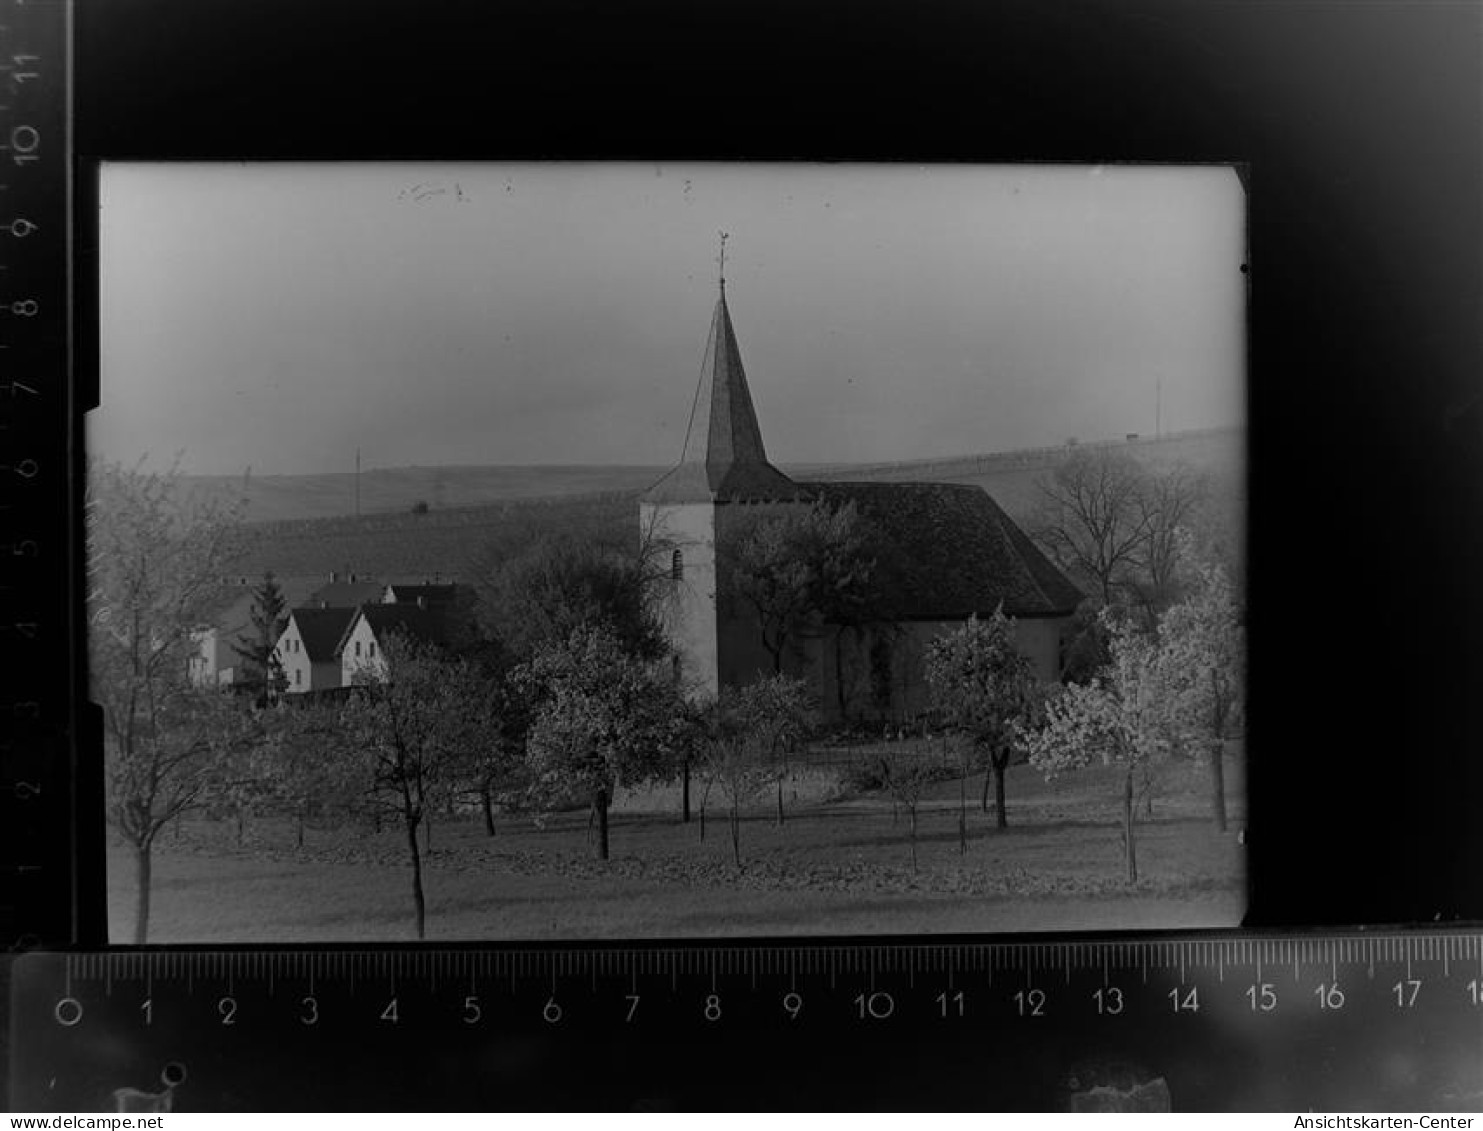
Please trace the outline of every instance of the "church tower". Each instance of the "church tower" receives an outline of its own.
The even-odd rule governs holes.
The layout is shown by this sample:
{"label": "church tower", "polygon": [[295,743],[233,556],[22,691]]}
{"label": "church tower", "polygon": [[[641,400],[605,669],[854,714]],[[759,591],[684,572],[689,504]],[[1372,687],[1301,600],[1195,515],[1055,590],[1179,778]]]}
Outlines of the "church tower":
{"label": "church tower", "polygon": [[726,298],[723,243],[723,274],[679,463],[640,498],[640,536],[660,550],[668,570],[670,597],[666,614],[670,635],[678,653],[681,678],[698,694],[717,694],[723,685],[750,680],[757,666],[743,630],[726,624],[724,602],[718,599],[717,542],[737,520],[738,508],[759,504],[808,501],[810,494],[776,468],[767,459]]}

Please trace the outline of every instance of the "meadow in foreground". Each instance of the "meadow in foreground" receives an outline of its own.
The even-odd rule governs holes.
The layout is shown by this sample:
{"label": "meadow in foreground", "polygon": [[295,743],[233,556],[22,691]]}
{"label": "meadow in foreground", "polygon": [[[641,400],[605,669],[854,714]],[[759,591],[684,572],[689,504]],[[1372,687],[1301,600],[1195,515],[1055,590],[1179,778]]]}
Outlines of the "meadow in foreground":
{"label": "meadow in foreground", "polygon": [[[425,868],[429,940],[620,939],[738,936],[1010,932],[1230,926],[1238,923],[1246,905],[1243,851],[1234,832],[1245,820],[1238,808],[1230,834],[1218,834],[1208,815],[1204,770],[1185,764],[1167,770],[1152,807],[1139,821],[1140,881],[1130,886],[1123,877],[1115,770],[1087,769],[1047,784],[1030,766],[1011,767],[1008,785],[1010,828],[998,831],[977,805],[982,776],[967,780],[968,851],[959,849],[960,781],[946,779],[928,788],[918,808],[917,861],[912,864],[908,815],[885,793],[850,788],[830,769],[802,767],[785,788],[784,824],[777,825],[772,797],[763,794],[741,818],[741,868],[735,864],[724,814],[712,795],[702,839],[698,788],[691,823],[680,822],[678,791],[670,786],[623,793],[613,807],[612,860],[594,859],[586,811],[501,817],[491,838],[475,813],[435,821]],[[308,827],[301,849],[291,822],[271,816],[248,823],[240,846],[235,823],[196,817],[158,843],[153,943],[400,941],[414,938],[404,843],[390,824],[379,835],[364,826]],[[117,845],[109,853],[110,930],[114,940],[128,939],[134,880],[129,853]]]}

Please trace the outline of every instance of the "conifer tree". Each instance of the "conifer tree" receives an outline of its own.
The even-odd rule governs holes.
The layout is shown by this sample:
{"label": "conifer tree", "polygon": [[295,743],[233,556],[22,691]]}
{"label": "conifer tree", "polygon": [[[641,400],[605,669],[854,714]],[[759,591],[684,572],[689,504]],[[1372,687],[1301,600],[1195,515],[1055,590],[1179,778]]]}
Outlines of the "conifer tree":
{"label": "conifer tree", "polygon": [[286,673],[276,651],[276,643],[287,624],[284,595],[270,569],[256,590],[249,616],[252,627],[233,643],[233,649],[242,660],[246,671],[246,681],[259,687],[258,702],[260,706],[276,699],[287,687]]}

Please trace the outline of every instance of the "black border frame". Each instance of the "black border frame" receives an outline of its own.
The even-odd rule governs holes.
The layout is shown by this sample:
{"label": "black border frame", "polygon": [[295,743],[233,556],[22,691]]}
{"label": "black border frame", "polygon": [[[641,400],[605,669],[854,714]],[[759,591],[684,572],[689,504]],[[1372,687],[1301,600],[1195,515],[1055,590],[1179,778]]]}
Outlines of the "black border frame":
{"label": "black border frame", "polygon": [[[1235,162],[1247,168],[1251,276],[1249,382],[1252,694],[1254,828],[1249,843],[1252,927],[1483,920],[1483,713],[1474,709],[1483,667],[1473,635],[1483,620],[1483,479],[1479,320],[1483,286],[1483,111],[1479,9],[1471,5],[1371,2],[1246,5],[1184,0],[957,2],[715,6],[656,0],[614,5],[595,0],[430,0],[426,3],[143,0],[77,0],[75,147],[80,171],[99,159],[584,158]],[[90,241],[96,201],[80,175],[76,225],[78,405],[96,396],[96,278]],[[100,943],[99,894],[82,875],[73,942]],[[79,763],[78,805],[102,795],[96,768]],[[81,472],[80,417],[61,443]],[[101,835],[77,823],[72,844],[85,854]]]}

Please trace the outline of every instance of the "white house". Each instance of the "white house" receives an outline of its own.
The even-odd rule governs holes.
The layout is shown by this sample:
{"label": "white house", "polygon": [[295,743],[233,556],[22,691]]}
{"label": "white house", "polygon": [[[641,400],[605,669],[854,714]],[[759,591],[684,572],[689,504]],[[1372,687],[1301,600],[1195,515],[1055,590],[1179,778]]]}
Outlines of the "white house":
{"label": "white house", "polygon": [[[209,622],[201,625],[191,635],[194,648],[188,662],[188,673],[192,683],[198,686],[230,686],[241,679],[242,659],[234,646],[255,633],[251,617],[261,577],[234,576],[222,579],[222,597]],[[319,581],[318,577],[293,577],[275,578],[286,607],[302,602]]]}
{"label": "white house", "polygon": [[424,604],[366,604],[355,611],[337,645],[341,685],[350,686],[384,675],[386,643],[389,635],[400,633],[422,642],[443,643],[447,638],[446,619]]}
{"label": "white house", "polygon": [[280,636],[275,652],[285,672],[288,693],[301,693],[343,686],[338,648],[341,640],[357,612],[355,608],[321,608],[303,607],[291,611],[288,625]]}

